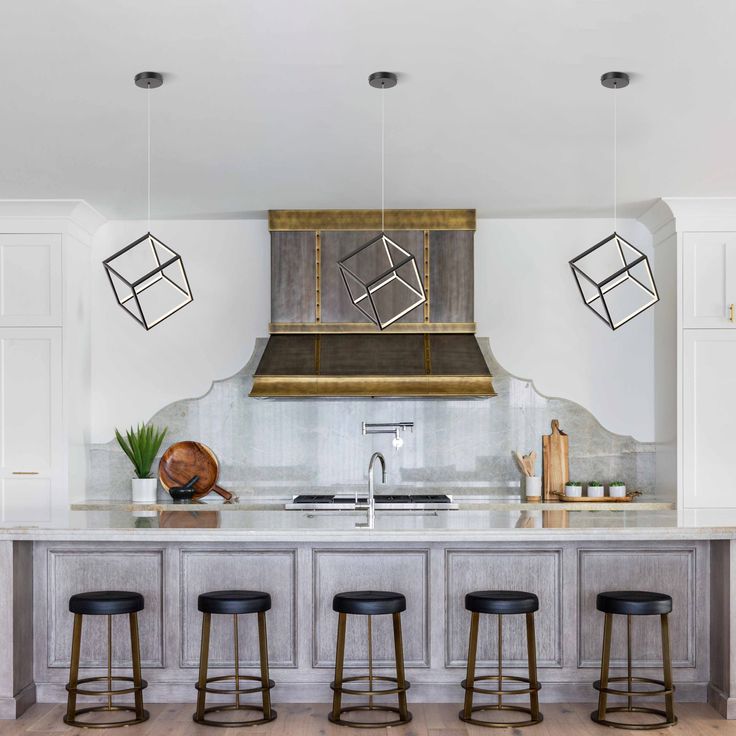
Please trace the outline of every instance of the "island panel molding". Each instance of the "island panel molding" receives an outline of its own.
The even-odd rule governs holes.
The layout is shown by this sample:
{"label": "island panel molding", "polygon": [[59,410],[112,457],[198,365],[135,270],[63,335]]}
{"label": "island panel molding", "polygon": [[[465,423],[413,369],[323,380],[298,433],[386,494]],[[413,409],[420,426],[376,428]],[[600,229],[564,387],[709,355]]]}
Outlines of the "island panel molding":
{"label": "island panel molding", "polygon": [[[707,647],[702,633],[707,626],[708,606],[697,606],[695,602],[707,600],[708,556],[702,545],[696,543],[691,546],[665,547],[638,546],[631,548],[582,548],[578,550],[578,617],[579,621],[578,666],[582,668],[599,668],[603,627],[602,616],[596,612],[595,602],[597,593],[603,590],[641,590],[641,580],[656,581],[657,588],[651,590],[668,594],[673,598],[673,610],[669,618],[672,664],[676,668],[696,668],[698,651],[704,655]],[[661,649],[658,616],[636,618],[632,631],[633,665],[640,668],[661,668]],[[626,622],[623,616],[614,621],[611,661],[611,667],[624,667],[626,663]]]}
{"label": "island panel molding", "polygon": [[[470,613],[465,610],[464,599],[466,594],[475,590],[524,590],[538,595],[540,606],[535,616],[538,667],[559,668],[563,666],[563,580],[562,547],[545,549],[533,548],[507,549],[501,548],[449,549],[445,550],[445,667],[466,667]],[[524,668],[527,662],[526,647],[525,620],[523,616],[509,616],[504,618],[503,635],[503,667]],[[477,667],[495,667],[497,663],[497,621],[495,616],[482,616],[480,622]]]}
{"label": "island panel molding", "polygon": [[[144,595],[145,607],[139,615],[141,651],[141,663],[144,668],[163,668],[165,664],[163,632],[164,573],[164,551],[162,547],[150,548],[135,549],[49,549],[46,556],[48,609],[47,634],[47,662],[49,667],[68,669],[70,662],[73,617],[68,608],[68,601],[73,594],[97,590],[109,590],[113,580],[119,588],[124,580],[123,589],[129,589]],[[84,624],[82,639],[80,668],[104,668],[107,662],[107,622],[103,616],[91,616]],[[113,667],[131,668],[130,644],[127,617],[113,617]]]}
{"label": "island panel molding", "polygon": [[[228,590],[243,589],[268,592],[272,599],[272,609],[266,613],[268,636],[269,668],[297,668],[297,647],[298,635],[297,600],[298,582],[296,549],[179,549],[180,640],[181,644],[179,667],[196,669],[199,665],[202,616],[197,607],[198,594],[214,590]],[[232,620],[230,616],[213,616],[211,633],[209,667],[234,670]],[[241,658],[239,663],[244,667],[259,667],[257,624],[255,618],[242,617],[239,634]]]}
{"label": "island panel molding", "polygon": [[[332,600],[336,593],[357,590],[385,590],[399,592],[406,596],[407,609],[402,615],[405,666],[409,667],[428,668],[430,664],[429,549],[314,549],[312,555],[313,577],[313,668],[335,668],[335,640],[337,628],[337,614],[332,611]],[[355,617],[348,623],[346,639],[345,668],[365,668],[367,664],[367,624],[363,617]],[[373,621],[373,660],[376,667],[394,666],[394,646],[391,616],[376,616]]]}

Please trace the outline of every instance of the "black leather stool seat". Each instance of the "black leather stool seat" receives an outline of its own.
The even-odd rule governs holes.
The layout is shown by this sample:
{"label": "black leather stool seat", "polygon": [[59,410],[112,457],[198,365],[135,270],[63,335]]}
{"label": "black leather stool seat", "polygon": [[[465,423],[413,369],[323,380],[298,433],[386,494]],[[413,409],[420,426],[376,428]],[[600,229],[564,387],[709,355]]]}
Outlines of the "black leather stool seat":
{"label": "black leather stool seat", "polygon": [[218,614],[243,614],[263,612],[270,610],[271,606],[271,598],[268,593],[257,591],[234,590],[207,592],[198,596],[198,610],[205,613]]}
{"label": "black leather stool seat", "polygon": [[334,596],[333,603],[333,610],[339,613],[365,615],[377,615],[397,613],[406,611],[406,600],[404,595],[399,593],[383,591],[354,591],[340,593]]}
{"label": "black leather stool seat", "polygon": [[465,608],[472,612],[491,614],[516,614],[531,613],[539,610],[539,603],[538,598],[535,594],[521,591],[506,591],[490,590],[488,591],[475,591],[467,594],[465,598]]}
{"label": "black leather stool seat", "polygon": [[672,600],[671,596],[659,593],[642,591],[610,591],[597,594],[596,606],[598,610],[605,613],[627,615],[649,615],[666,614],[672,612]]}
{"label": "black leather stool seat", "polygon": [[69,601],[69,609],[71,613],[89,615],[114,615],[138,612],[144,610],[144,599],[142,595],[136,592],[118,591],[96,591],[72,595]]}

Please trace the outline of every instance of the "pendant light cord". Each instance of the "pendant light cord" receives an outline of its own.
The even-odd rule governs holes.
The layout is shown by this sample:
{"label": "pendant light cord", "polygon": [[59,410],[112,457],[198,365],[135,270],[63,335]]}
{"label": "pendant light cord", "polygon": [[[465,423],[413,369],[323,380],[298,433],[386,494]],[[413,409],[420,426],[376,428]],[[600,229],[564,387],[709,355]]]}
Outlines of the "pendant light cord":
{"label": "pendant light cord", "polygon": [[613,98],[613,190],[614,200],[613,215],[614,225],[613,229],[615,233],[617,229],[617,96],[618,88],[617,83],[614,83]]}
{"label": "pendant light cord", "polygon": [[381,135],[380,139],[381,171],[381,232],[385,233],[385,84],[382,82],[381,91]]}
{"label": "pendant light cord", "polygon": [[151,125],[150,102],[150,95],[151,87],[149,82],[147,86],[146,98],[147,100],[147,230],[150,234],[151,204]]}

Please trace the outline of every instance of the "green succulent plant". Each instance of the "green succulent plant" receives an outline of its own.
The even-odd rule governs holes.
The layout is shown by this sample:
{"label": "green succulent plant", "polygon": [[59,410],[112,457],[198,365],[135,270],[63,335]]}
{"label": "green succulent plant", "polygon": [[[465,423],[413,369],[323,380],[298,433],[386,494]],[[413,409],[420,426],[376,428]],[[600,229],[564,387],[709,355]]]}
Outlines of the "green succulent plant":
{"label": "green succulent plant", "polygon": [[157,428],[151,425],[140,424],[137,428],[130,427],[125,433],[124,437],[116,427],[115,436],[120,446],[132,463],[137,477],[142,479],[151,477],[151,467],[169,428]]}
{"label": "green succulent plant", "polygon": [[588,484],[588,485],[594,487],[601,487],[603,484],[601,482],[593,481]]}
{"label": "green succulent plant", "polygon": [[625,486],[625,483],[620,481],[615,481],[610,483],[610,486]]}
{"label": "green succulent plant", "polygon": [[581,482],[573,481],[569,481],[564,485],[569,486],[582,486],[582,484]]}

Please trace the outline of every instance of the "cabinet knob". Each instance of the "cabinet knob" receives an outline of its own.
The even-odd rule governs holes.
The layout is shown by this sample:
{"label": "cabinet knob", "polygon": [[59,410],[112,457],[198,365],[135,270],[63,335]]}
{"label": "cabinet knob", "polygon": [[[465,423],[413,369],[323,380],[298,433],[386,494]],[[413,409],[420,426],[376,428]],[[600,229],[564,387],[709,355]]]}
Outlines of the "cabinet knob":
{"label": "cabinet knob", "polygon": [[735,321],[734,312],[734,304],[730,304],[729,307],[729,319],[730,323]]}

